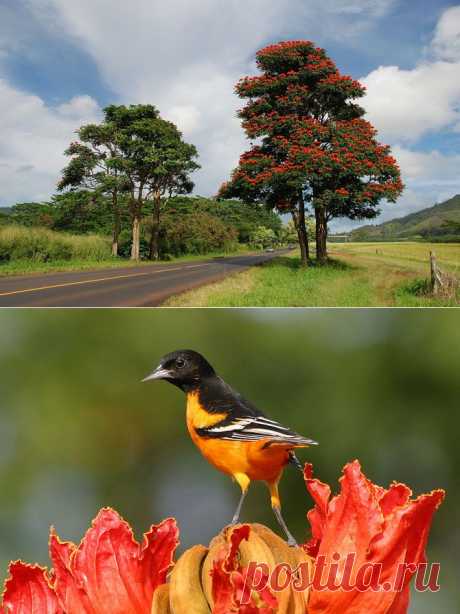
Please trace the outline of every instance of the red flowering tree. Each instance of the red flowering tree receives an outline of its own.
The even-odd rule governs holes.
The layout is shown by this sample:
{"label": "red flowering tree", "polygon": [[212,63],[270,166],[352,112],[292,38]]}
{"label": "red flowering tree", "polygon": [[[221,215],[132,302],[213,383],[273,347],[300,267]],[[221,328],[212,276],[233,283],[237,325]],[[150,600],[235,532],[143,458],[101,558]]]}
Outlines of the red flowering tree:
{"label": "red flowering tree", "polygon": [[307,235],[305,225],[305,209],[309,204],[315,211],[317,259],[320,263],[327,259],[326,243],[328,222],[333,218],[345,216],[354,219],[376,217],[381,199],[394,201],[403,190],[398,166],[391,156],[389,147],[379,144],[376,139],[376,132],[369,122],[362,119],[364,111],[356,102],[365,92],[362,85],[348,76],[342,75],[323,49],[316,47],[310,41],[290,41],[268,46],[257,53],[257,65],[263,74],[244,78],[236,86],[237,95],[249,101],[239,114],[248,137],[260,141],[242,156],[238,168],[233,172],[231,181],[221,187],[220,196],[236,196],[252,201],[261,201],[283,213],[291,212],[297,230],[303,264],[307,264],[309,256]]}

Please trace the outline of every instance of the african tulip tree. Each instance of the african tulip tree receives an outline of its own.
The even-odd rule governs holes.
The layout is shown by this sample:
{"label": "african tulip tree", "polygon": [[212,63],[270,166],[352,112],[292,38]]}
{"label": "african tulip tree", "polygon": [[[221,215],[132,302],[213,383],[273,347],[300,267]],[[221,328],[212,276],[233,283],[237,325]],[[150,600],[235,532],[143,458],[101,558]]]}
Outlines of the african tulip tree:
{"label": "african tulip tree", "polygon": [[243,121],[243,127],[249,139],[258,139],[260,143],[243,154],[230,182],[222,187],[220,195],[241,197],[247,200],[264,202],[282,212],[290,212],[296,226],[304,265],[308,259],[308,246],[305,225],[305,207],[311,205],[315,211],[316,223],[317,257],[320,262],[326,259],[327,222],[334,217],[367,218],[377,215],[379,202],[383,199],[394,201],[403,190],[399,169],[387,146],[378,144],[374,128],[362,118],[364,111],[355,101],[364,95],[365,90],[361,84],[350,77],[342,75],[323,49],[316,47],[310,41],[290,41],[268,46],[257,53],[257,65],[263,74],[244,78],[236,86],[237,95],[249,100],[239,114]]}

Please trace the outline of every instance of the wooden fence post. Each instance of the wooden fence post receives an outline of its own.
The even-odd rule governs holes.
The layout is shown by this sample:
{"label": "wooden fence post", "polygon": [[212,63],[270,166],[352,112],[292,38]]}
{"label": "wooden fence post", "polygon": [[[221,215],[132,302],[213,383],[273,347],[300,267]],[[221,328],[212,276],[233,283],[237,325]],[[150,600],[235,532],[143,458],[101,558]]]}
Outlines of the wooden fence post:
{"label": "wooden fence post", "polygon": [[430,251],[430,257],[431,279],[431,289],[433,294],[436,295],[439,293],[440,288],[442,284],[438,268],[437,266],[436,255],[434,251]]}

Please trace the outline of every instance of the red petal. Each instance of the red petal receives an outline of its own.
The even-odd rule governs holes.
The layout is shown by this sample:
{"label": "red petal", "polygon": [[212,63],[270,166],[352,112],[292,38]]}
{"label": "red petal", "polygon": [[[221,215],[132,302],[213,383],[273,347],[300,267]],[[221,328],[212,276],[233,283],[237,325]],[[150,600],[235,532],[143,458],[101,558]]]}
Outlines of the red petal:
{"label": "red petal", "polygon": [[[445,493],[441,490],[436,490],[431,493],[423,495],[403,506],[396,508],[393,513],[386,517],[384,533],[376,538],[371,547],[369,557],[382,561],[384,568],[382,579],[396,583],[399,565],[418,565],[426,561],[425,550],[434,513],[444,499]],[[415,572],[408,570],[404,577],[404,583],[398,592],[392,594],[394,598],[390,612],[396,614],[406,611],[409,601],[409,584]]]}
{"label": "red petal", "polygon": [[383,489],[383,493],[380,499],[380,504],[382,511],[385,516],[389,514],[397,507],[405,505],[408,501],[413,492],[406,485],[398,483],[393,483],[387,491]]}
{"label": "red petal", "polygon": [[[344,474],[340,481],[341,493],[329,501],[328,487],[313,479],[311,467],[305,470],[306,484],[316,503],[315,509],[309,512],[308,517],[312,525],[313,539],[307,546],[310,551],[325,557],[325,571],[329,570],[331,564],[337,562],[333,555],[340,554],[339,569],[335,583],[340,583],[347,554],[354,553],[356,557],[349,582],[354,584],[358,570],[365,564],[372,563],[381,564],[380,585],[388,582],[390,587],[395,587],[400,564],[408,563],[417,565],[424,560],[424,552],[433,515],[445,495],[442,491],[435,491],[414,501],[409,500],[412,491],[404,485],[395,483],[387,490],[377,487],[364,477],[358,462],[354,461],[344,468]],[[407,611],[409,600],[409,585],[411,574],[407,573],[399,592],[371,591],[315,590],[311,590],[308,610],[310,614],[320,613],[325,614],[345,611],[349,614],[358,614],[363,612],[403,614]]]}
{"label": "red petal", "polygon": [[239,546],[242,540],[249,538],[250,528],[247,524],[232,530],[230,537],[230,543],[223,547],[217,559],[213,562],[212,577],[212,592],[214,603],[213,614],[271,614],[276,611],[277,601],[268,588],[258,592],[259,604],[255,604],[252,596],[249,604],[241,604],[241,599],[245,583],[247,568],[240,568],[237,555]]}
{"label": "red petal", "polygon": [[178,542],[178,531],[174,520],[167,520],[150,530],[145,536],[142,546],[137,543],[128,524],[112,509],[103,509],[94,521],[78,548],[62,543],[52,537],[51,544],[51,556],[56,568],[56,591],[67,614],[87,613],[92,614],[149,614],[154,589],[166,580],[166,574],[172,562],[173,553]]}
{"label": "red petal", "polygon": [[306,545],[306,549],[309,555],[315,557],[317,554],[324,530],[331,491],[330,487],[316,479],[313,479],[313,465],[307,462],[304,469],[304,475],[307,487],[316,504],[314,508],[308,512],[307,517],[310,523],[312,534],[312,539]]}
{"label": "red petal", "polygon": [[179,533],[175,519],[170,518],[165,520],[158,525],[152,525],[150,531],[145,534],[140,553],[140,560],[142,564],[144,581],[143,588],[146,600],[151,603],[154,590],[160,585],[166,582],[167,575],[173,564],[174,553],[179,543]]}
{"label": "red petal", "polygon": [[249,525],[244,525],[234,530],[231,532],[230,543],[230,548],[226,557],[225,562],[225,570],[230,571],[238,569],[237,555],[240,543],[244,540],[248,540],[250,533],[250,529]]}
{"label": "red petal", "polygon": [[250,529],[248,525],[242,525],[231,532],[230,544],[222,549],[217,559],[213,563],[213,568],[211,572],[212,578],[212,594],[214,603],[213,614],[227,614],[232,610],[234,602],[233,597],[234,591],[234,587],[231,581],[231,573],[238,568],[236,555],[238,550],[239,545],[243,539],[248,539]]}
{"label": "red petal", "polygon": [[72,557],[75,553],[76,547],[72,542],[62,542],[52,528],[51,532],[49,545],[50,557],[54,567],[55,585],[55,591],[60,605],[68,612],[81,612],[81,614],[96,614],[90,603],[84,590],[76,584],[75,580],[72,574]]}
{"label": "red petal", "polygon": [[10,575],[5,584],[5,590],[3,596],[3,608],[5,612],[17,614],[62,614],[62,611],[58,605],[57,599],[50,585],[50,581],[45,569],[37,565],[29,565],[19,561],[10,564],[9,569]]}

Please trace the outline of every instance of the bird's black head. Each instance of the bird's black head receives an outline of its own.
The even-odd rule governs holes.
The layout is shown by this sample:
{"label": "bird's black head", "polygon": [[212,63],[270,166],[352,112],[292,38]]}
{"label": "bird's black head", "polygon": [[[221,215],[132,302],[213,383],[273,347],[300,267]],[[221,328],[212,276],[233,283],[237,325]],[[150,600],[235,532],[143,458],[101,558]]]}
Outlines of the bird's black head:
{"label": "bird's black head", "polygon": [[186,392],[198,388],[203,378],[215,376],[215,371],[203,356],[192,350],[177,350],[161,358],[158,367],[148,376],[142,381],[158,380],[163,379],[177,386]]}

